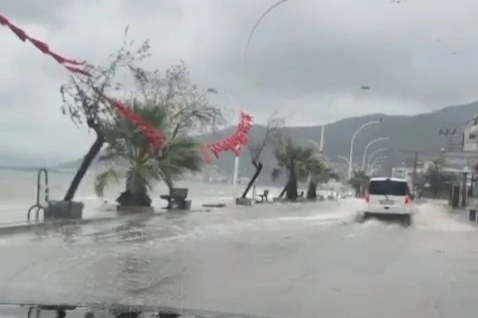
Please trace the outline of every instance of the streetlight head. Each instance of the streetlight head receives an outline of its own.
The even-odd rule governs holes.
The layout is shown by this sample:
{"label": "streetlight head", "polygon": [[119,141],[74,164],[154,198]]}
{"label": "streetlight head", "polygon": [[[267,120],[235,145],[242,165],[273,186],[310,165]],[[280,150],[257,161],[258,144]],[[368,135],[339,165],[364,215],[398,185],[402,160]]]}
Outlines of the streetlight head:
{"label": "streetlight head", "polygon": [[209,93],[218,94],[218,91],[216,89],[212,88],[208,88],[207,91]]}

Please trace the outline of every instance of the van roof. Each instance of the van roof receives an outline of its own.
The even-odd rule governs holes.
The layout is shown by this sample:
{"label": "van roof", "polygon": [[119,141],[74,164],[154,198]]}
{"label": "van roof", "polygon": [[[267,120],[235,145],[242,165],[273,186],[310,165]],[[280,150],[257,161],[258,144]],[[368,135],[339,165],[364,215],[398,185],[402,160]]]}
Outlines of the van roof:
{"label": "van roof", "polygon": [[375,177],[370,179],[370,182],[375,181],[384,181],[389,180],[395,182],[407,182],[407,180],[403,178],[385,177]]}

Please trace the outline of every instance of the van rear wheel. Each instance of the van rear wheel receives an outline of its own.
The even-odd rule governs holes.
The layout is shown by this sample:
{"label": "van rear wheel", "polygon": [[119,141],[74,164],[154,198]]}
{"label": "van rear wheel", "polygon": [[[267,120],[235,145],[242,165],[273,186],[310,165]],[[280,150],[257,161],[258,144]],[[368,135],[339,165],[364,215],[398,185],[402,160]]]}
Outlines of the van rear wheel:
{"label": "van rear wheel", "polygon": [[359,224],[360,223],[363,223],[370,219],[370,217],[371,217],[369,213],[365,212],[363,214],[362,213],[358,219]]}

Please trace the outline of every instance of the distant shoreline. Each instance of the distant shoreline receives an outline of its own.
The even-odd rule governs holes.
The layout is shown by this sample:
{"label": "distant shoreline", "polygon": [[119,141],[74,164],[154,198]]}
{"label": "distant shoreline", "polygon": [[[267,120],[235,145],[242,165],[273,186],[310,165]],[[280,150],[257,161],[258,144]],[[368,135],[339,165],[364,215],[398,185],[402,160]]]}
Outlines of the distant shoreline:
{"label": "distant shoreline", "polygon": [[46,168],[49,173],[60,173],[64,174],[73,173],[77,170],[74,168],[62,168],[46,167],[42,167],[22,166],[0,166],[0,171],[8,171],[29,172],[36,172],[42,168]]}

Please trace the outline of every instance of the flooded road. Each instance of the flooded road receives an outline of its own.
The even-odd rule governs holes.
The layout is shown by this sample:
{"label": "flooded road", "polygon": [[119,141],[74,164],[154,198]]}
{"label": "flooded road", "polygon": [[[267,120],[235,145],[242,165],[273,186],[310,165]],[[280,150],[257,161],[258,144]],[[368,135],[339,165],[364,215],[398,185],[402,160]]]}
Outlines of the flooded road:
{"label": "flooded road", "polygon": [[79,226],[66,226],[55,231],[0,236],[0,300],[67,303],[116,302],[135,304],[160,305],[284,317],[473,317],[478,310],[475,294],[478,287],[478,235],[475,227],[452,218],[441,209],[431,204],[420,205],[411,228],[372,220],[360,225],[353,221],[360,203],[354,199],[338,202],[325,202],[316,204],[259,206],[252,208],[237,208],[206,213],[197,213],[123,219]]}

